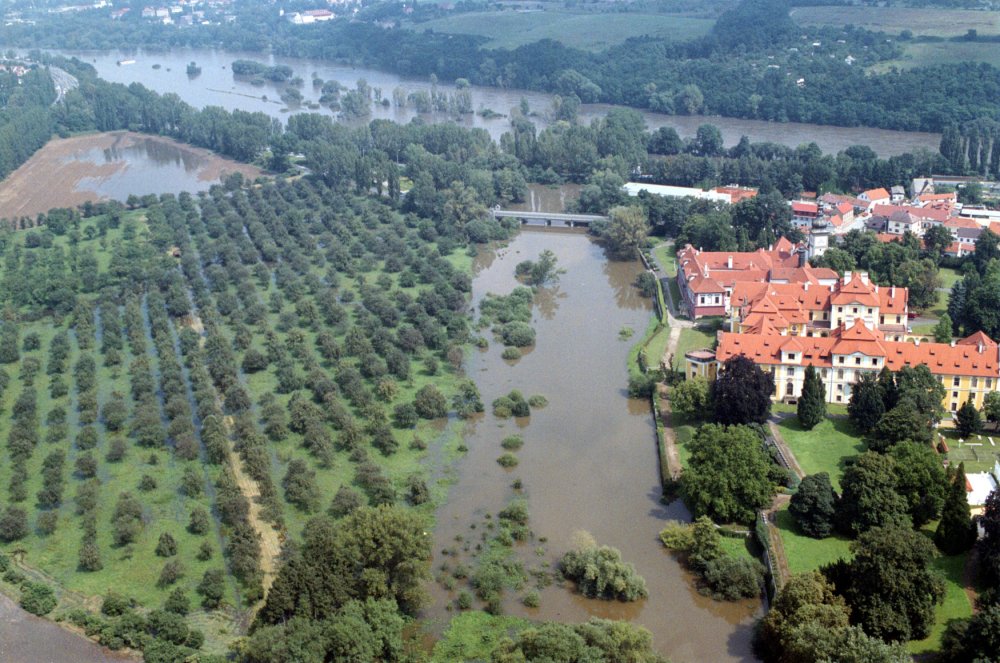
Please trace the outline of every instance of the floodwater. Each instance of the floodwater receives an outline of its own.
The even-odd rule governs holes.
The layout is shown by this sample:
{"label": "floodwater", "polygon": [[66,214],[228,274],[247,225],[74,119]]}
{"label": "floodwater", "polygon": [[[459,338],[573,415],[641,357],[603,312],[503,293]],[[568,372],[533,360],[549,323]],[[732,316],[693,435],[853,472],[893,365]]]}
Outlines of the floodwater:
{"label": "floodwater", "polygon": [[[94,66],[103,79],[124,84],[138,82],[160,93],[174,93],[196,108],[214,105],[233,110],[261,111],[282,120],[293,112],[317,112],[333,114],[328,108],[311,111],[305,105],[289,109],[279,99],[283,86],[270,83],[258,87],[245,80],[235,80],[229,67],[233,60],[242,58],[290,66],[305,82],[302,92],[305,101],[318,101],[320,93],[312,88],[313,73],[325,80],[336,80],[350,89],[363,77],[372,88],[381,90],[382,98],[391,100],[397,86],[408,92],[431,91],[430,81],[405,78],[379,70],[301,59],[237,53],[218,50],[179,49],[166,53],[136,52],[62,52],[68,56],[77,56]],[[869,145],[879,156],[887,157],[924,148],[937,151],[940,140],[939,133],[905,132],[863,127],[838,127],[796,123],[782,123],[711,116],[673,116],[643,111],[643,116],[650,130],[665,126],[674,127],[682,137],[692,137],[700,124],[710,123],[719,127],[726,145],[735,145],[743,134],[755,142],[774,142],[794,147],[814,141],[824,152],[834,153],[853,145]],[[488,109],[505,116],[524,99],[538,116],[532,119],[541,127],[547,124],[546,115],[551,109],[553,96],[545,93],[474,86],[470,89],[473,111]],[[460,116],[457,121],[464,126],[485,128],[496,141],[510,126],[507,117],[487,119],[477,114]],[[412,105],[402,108],[374,104],[371,119],[383,118],[405,123],[418,116]],[[612,106],[601,104],[584,104],[578,117],[585,124],[605,115]],[[456,120],[446,114],[434,113],[419,116],[429,122]],[[199,76],[188,76],[185,67],[194,60],[203,70]],[[453,85],[442,82],[436,89],[449,94],[456,92]],[[119,60],[135,60],[134,64],[118,65]]]}
{"label": "floodwater", "polygon": [[0,595],[0,661],[7,663],[119,663],[138,660],[120,653],[113,652],[68,631],[53,622],[28,614],[13,601],[4,595]]}
{"label": "floodwater", "polygon": [[[547,249],[554,251],[564,272],[556,284],[542,289],[536,297],[533,325],[538,333],[535,347],[514,364],[501,359],[502,345],[492,341],[488,350],[474,351],[465,368],[487,403],[513,389],[546,396],[550,404],[524,419],[498,419],[489,412],[468,424],[465,440],[469,452],[456,464],[456,482],[438,514],[433,568],[456,559],[440,555],[443,548],[462,548],[456,537],[477,542],[487,514],[495,514],[518,493],[529,500],[530,526],[536,537],[548,538],[518,545],[530,568],[545,560],[554,566],[578,531],[590,532],[598,543],[616,547],[646,580],[650,598],[634,603],[585,599],[567,586],[550,586],[541,591],[541,606],[529,610],[518,601],[525,591],[507,593],[506,612],[535,619],[581,622],[592,616],[628,620],[651,629],[657,649],[676,662],[753,660],[750,648],[752,622],[760,610],[760,602],[718,603],[696,593],[691,578],[656,538],[666,520],[691,518],[681,502],[662,504],[657,454],[649,402],[626,397],[627,354],[650,320],[650,304],[632,285],[641,268],[638,262],[608,262],[601,247],[581,232],[525,229],[506,248],[481,253],[474,265],[473,300],[476,305],[488,291],[504,295],[516,287],[514,265]],[[517,467],[507,471],[496,463],[504,436],[520,433],[525,440]],[[427,617],[441,625],[451,614],[445,609],[457,596],[435,583]],[[627,327],[636,331],[634,338],[620,341],[619,331]],[[523,491],[515,491],[511,485],[516,477],[523,482]],[[539,558],[534,549],[542,544],[544,552]]]}
{"label": "floodwater", "polygon": [[170,139],[127,132],[111,132],[86,135],[51,141],[0,183],[0,218],[32,217],[55,207],[72,207],[88,201],[113,199],[125,202],[130,194],[140,195],[203,191],[227,173],[240,172],[251,179],[261,172],[255,167],[225,159],[206,150],[179,143]]}

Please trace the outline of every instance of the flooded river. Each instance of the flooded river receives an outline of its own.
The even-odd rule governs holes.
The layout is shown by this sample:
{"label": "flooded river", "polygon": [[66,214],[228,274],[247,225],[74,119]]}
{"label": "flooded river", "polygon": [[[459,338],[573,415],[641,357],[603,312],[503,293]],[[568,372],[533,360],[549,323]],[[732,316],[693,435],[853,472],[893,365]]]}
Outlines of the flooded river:
{"label": "flooded river", "polygon": [[[469,424],[466,439],[468,454],[456,464],[457,481],[438,515],[434,569],[445,560],[438,551],[455,546],[457,536],[479,538],[471,526],[496,512],[518,493],[510,485],[520,477],[530,510],[530,526],[537,537],[547,537],[543,559],[553,564],[569,549],[574,533],[585,529],[600,543],[617,547],[646,580],[650,598],[632,604],[585,599],[567,587],[551,586],[541,591],[541,607],[529,610],[518,601],[523,592],[508,592],[505,611],[534,619],[580,622],[591,616],[630,620],[652,630],[657,649],[677,662],[749,660],[752,622],[760,607],[759,602],[717,603],[697,594],[687,573],[656,538],[666,519],[689,519],[682,503],[662,504],[653,426],[648,401],[627,398],[627,354],[650,320],[650,304],[631,286],[642,267],[636,262],[608,262],[601,247],[579,232],[534,229],[522,231],[506,248],[482,253],[476,261],[472,296],[476,305],[487,292],[508,293],[516,286],[514,265],[549,248],[565,271],[555,285],[542,289],[536,299],[533,324],[537,332],[537,345],[513,365],[501,358],[502,345],[494,341],[486,351],[474,351],[467,363],[468,374],[478,383],[485,404],[513,389],[546,396],[550,403],[527,418],[500,420],[489,413]],[[525,440],[518,467],[507,471],[496,463],[502,438],[519,432]],[[444,622],[449,614],[444,607],[456,597],[436,584],[430,618]],[[525,559],[534,557],[537,541],[520,546]],[[620,329],[635,329],[636,338],[619,340]]]}
{"label": "flooded river", "polygon": [[[68,56],[75,55],[94,66],[103,79],[126,84],[138,82],[160,93],[174,93],[193,106],[200,108],[211,105],[266,113],[283,120],[291,112],[319,112],[332,114],[328,108],[312,111],[304,106],[289,109],[279,99],[282,87],[271,83],[258,87],[245,80],[234,80],[230,67],[233,60],[243,58],[290,66],[305,82],[302,92],[305,100],[318,100],[320,92],[311,86],[313,75],[353,88],[358,79],[364,78],[372,88],[381,88],[383,98],[392,100],[393,90],[399,86],[408,93],[431,90],[430,81],[409,79],[379,70],[332,64],[328,62],[211,50],[178,49],[167,53],[121,52],[64,52]],[[707,122],[719,126],[726,145],[733,145],[745,134],[754,142],[769,141],[791,146],[814,142],[825,152],[834,153],[852,145],[869,145],[879,156],[886,157],[923,148],[937,151],[940,134],[895,131],[860,127],[839,127],[702,116],[674,116],[642,111],[649,129],[673,126],[683,138],[694,136],[698,126]],[[473,86],[471,90],[472,108],[476,111],[488,109],[505,116],[524,99],[539,116],[533,119],[543,127],[546,123],[544,115],[551,109],[553,96],[545,93]],[[506,116],[488,119],[473,113],[457,119],[461,125],[485,128],[495,140],[510,127]],[[411,104],[404,109],[374,104],[371,118],[382,118],[404,123],[418,115]],[[606,114],[610,105],[586,104],[580,110],[580,121],[587,123]],[[187,76],[186,67],[193,60],[203,71],[199,76]],[[427,121],[455,120],[445,114],[420,115]],[[455,92],[454,86],[443,82],[436,89],[450,94]],[[118,65],[120,60],[134,60],[134,64]]]}

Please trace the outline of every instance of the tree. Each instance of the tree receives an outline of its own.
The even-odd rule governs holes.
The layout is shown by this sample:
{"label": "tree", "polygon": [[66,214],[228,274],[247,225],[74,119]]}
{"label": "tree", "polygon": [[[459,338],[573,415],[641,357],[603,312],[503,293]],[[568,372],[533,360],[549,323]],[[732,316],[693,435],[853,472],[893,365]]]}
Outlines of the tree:
{"label": "tree", "polygon": [[615,206],[609,212],[610,221],[606,229],[605,234],[609,250],[613,257],[624,259],[630,259],[634,257],[638,248],[647,237],[649,230],[647,211],[642,206]]}
{"label": "tree", "polygon": [[806,430],[810,430],[825,418],[826,408],[824,387],[818,374],[812,365],[808,365],[805,370],[804,379],[801,394],[797,403],[797,415],[800,425]]}
{"label": "tree", "polygon": [[843,596],[851,610],[851,622],[862,627],[866,633],[886,641],[904,641],[925,638],[934,622],[935,606],[944,598],[944,581],[929,566],[935,554],[933,546],[924,536],[907,527],[890,526],[874,528],[862,534],[850,547],[855,557],[849,562],[841,561],[823,569],[824,575],[833,582],[837,592]]}
{"label": "tree", "polygon": [[55,594],[51,587],[41,582],[26,581],[22,586],[20,604],[23,609],[32,614],[39,616],[44,616],[53,610],[57,604]]}
{"label": "tree", "polygon": [[289,462],[287,470],[282,482],[285,493],[285,497],[288,502],[295,505],[307,514],[319,509],[320,493],[316,478],[316,472],[310,469],[302,459],[294,459]]}
{"label": "tree", "polygon": [[950,343],[952,339],[953,328],[954,326],[951,318],[946,311],[939,320],[933,331],[934,340],[939,343]]}
{"label": "tree", "polygon": [[681,481],[685,499],[695,516],[707,515],[722,522],[752,522],[758,510],[770,504],[775,492],[775,475],[781,470],[775,466],[765,452],[759,435],[750,427],[707,424],[699,428],[690,443],[691,456]]}
{"label": "tree", "polygon": [[697,376],[682,382],[671,388],[669,396],[671,407],[673,412],[685,418],[700,418],[704,417],[709,408],[710,403],[709,398],[710,384],[706,378]]}
{"label": "tree", "polygon": [[750,359],[742,354],[728,358],[721,367],[710,391],[710,399],[714,407],[715,419],[720,424],[734,424],[765,423],[770,415],[771,396],[774,392],[774,378],[769,372],[765,372]]}
{"label": "tree", "polygon": [[447,416],[447,401],[443,394],[433,385],[428,384],[423,387],[416,393],[413,403],[414,407],[421,418],[428,419],[432,419],[441,418]]}
{"label": "tree", "polygon": [[937,263],[939,263],[946,250],[950,247],[954,240],[950,230],[943,225],[933,225],[925,231],[922,239],[928,255]]}
{"label": "tree", "polygon": [[983,513],[979,519],[979,524],[984,533],[978,544],[981,574],[984,584],[992,584],[997,582],[1000,577],[1000,491],[994,489],[987,498]]}
{"label": "tree", "polygon": [[186,616],[190,611],[190,601],[186,593],[183,588],[177,587],[169,594],[164,606],[165,611],[182,616]]}
{"label": "tree", "polygon": [[875,426],[865,438],[869,449],[880,452],[886,452],[894,445],[907,440],[929,443],[932,435],[932,429],[924,416],[913,406],[911,401],[906,399],[883,415]]}
{"label": "tree", "polygon": [[[926,365],[920,365],[915,367],[905,366],[894,375],[895,379],[897,398],[896,406],[908,400],[919,413],[932,424],[939,422],[944,414],[943,402],[947,392],[937,377],[932,374]],[[928,432],[927,439],[929,439],[929,426],[925,426]],[[887,410],[894,406],[887,403]]]}
{"label": "tree", "polygon": [[830,535],[834,529],[836,510],[836,504],[835,497],[829,476],[825,471],[804,477],[797,490],[792,496],[789,507],[789,512],[795,519],[799,527],[804,534],[816,538],[824,538]]}
{"label": "tree", "polygon": [[939,458],[929,445],[911,442],[903,442],[896,445],[888,452],[895,462],[896,491],[908,504],[908,512],[915,528],[919,528],[928,522],[937,518],[944,503],[947,490],[947,481]]}
{"label": "tree", "polygon": [[202,601],[202,605],[205,609],[210,610],[218,608],[225,594],[225,576],[223,570],[211,569],[205,571],[202,579],[195,590],[203,597]]}
{"label": "tree", "polygon": [[1000,392],[991,392],[985,395],[983,406],[983,414],[987,421],[994,424],[995,428],[1000,421]]}
{"label": "tree", "polygon": [[155,551],[156,555],[163,557],[169,557],[175,555],[177,551],[177,546],[176,541],[172,535],[167,532],[163,532],[160,536]]}
{"label": "tree", "polygon": [[424,601],[423,582],[428,576],[431,540],[422,516],[409,509],[393,506],[361,507],[337,521],[324,516],[315,517],[307,525],[301,551],[289,557],[280,570],[257,617],[257,625],[278,624],[294,615],[320,619],[350,601],[371,598],[394,599],[404,613],[413,614]]}
{"label": "tree", "polygon": [[848,406],[848,416],[861,433],[866,434],[875,427],[885,412],[882,390],[876,377],[869,373],[863,373],[853,387],[851,397]]}
{"label": "tree", "polygon": [[934,542],[943,553],[949,555],[955,555],[970,549],[976,540],[977,534],[976,527],[972,520],[968,500],[966,486],[966,474],[963,462],[951,478],[941,515],[941,519],[935,532]]}
{"label": "tree", "polygon": [[967,438],[982,431],[983,425],[981,412],[979,412],[970,398],[959,409],[956,415],[956,427],[959,433],[963,438]]}
{"label": "tree", "polygon": [[990,605],[973,614],[971,618],[960,620],[951,620],[942,636],[941,659],[944,663],[963,663],[969,661],[987,661],[994,660],[1000,647],[1000,605]]}
{"label": "tree", "polygon": [[826,657],[849,626],[850,612],[843,598],[834,592],[834,587],[819,571],[792,575],[776,597],[771,608],[761,621],[756,633],[755,648],[765,661],[776,663],[798,661],[813,663]]}
{"label": "tree", "polygon": [[594,544],[568,551],[560,561],[560,570],[565,577],[574,581],[580,593],[590,598],[599,598],[607,600],[635,601],[648,595],[644,580],[636,571],[633,565],[622,560],[620,551],[611,547]]}
{"label": "tree", "polygon": [[894,525],[910,525],[907,502],[896,492],[897,481],[895,469],[895,461],[892,457],[868,451],[858,456],[853,464],[846,469],[841,483],[842,491],[837,513],[840,529],[849,535],[856,536],[872,528]]}
{"label": "tree", "polygon": [[29,532],[28,520],[26,510],[9,504],[4,510],[2,516],[0,516],[0,541],[7,542],[11,542],[24,538]]}

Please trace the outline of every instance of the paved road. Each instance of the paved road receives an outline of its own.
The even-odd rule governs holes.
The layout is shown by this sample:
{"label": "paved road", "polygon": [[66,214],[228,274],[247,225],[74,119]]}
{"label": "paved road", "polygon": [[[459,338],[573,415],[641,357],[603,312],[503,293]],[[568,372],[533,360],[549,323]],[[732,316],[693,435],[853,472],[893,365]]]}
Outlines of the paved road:
{"label": "paved road", "polygon": [[64,97],[66,93],[78,87],[79,81],[72,75],[58,67],[51,66],[48,68],[58,96],[52,105],[58,104]]}

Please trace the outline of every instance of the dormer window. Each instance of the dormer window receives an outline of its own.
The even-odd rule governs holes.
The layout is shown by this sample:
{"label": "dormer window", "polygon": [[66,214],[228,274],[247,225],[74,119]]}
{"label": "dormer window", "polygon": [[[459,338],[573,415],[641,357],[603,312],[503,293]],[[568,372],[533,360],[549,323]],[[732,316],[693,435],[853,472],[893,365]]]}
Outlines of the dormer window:
{"label": "dormer window", "polygon": [[794,353],[788,353],[788,360],[793,361],[796,359],[796,354]]}

